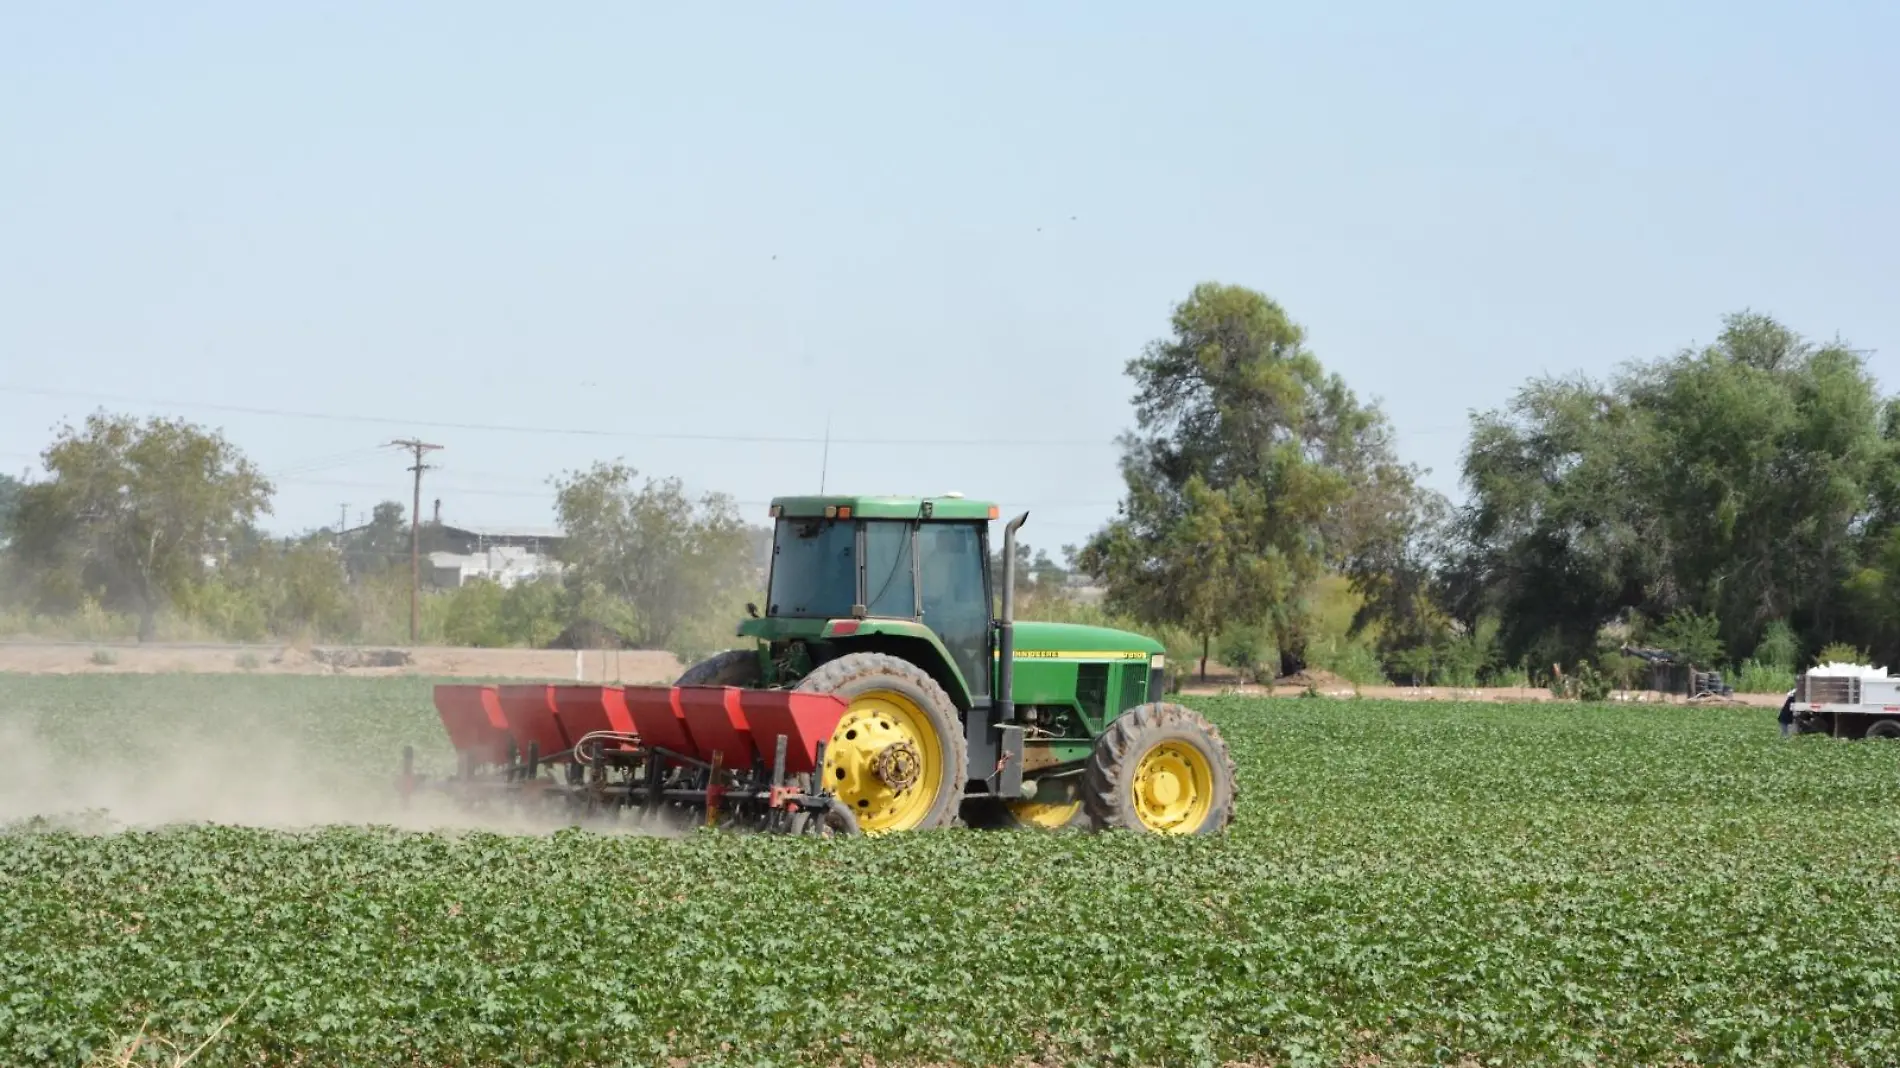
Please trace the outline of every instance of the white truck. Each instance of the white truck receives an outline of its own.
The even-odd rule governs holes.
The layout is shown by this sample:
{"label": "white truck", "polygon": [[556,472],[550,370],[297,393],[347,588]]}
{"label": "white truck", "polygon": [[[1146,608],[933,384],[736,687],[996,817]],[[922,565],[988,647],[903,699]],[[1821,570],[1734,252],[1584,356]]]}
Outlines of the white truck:
{"label": "white truck", "polygon": [[1838,738],[1877,738],[1900,739],[1900,676],[1890,675],[1886,669],[1848,663],[1829,663],[1816,666],[1801,674],[1791,698],[1795,729],[1800,733],[1826,733]]}

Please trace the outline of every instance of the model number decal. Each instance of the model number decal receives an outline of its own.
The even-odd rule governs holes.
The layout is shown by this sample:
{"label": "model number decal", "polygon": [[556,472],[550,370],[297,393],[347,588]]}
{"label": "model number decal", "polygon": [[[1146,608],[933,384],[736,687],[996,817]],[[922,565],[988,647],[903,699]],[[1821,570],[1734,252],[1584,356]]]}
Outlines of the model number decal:
{"label": "model number decal", "polygon": [[1141,651],[1073,651],[1051,650],[1015,650],[1014,659],[1081,660],[1147,660],[1151,654]]}

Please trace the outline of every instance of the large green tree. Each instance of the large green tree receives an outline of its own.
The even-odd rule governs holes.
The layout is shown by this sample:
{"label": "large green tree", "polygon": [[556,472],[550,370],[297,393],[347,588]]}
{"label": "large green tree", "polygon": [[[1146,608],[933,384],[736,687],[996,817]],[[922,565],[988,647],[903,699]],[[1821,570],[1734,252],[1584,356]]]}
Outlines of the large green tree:
{"label": "large green tree", "polygon": [[557,516],[567,538],[559,554],[565,565],[570,614],[576,624],[611,629],[641,648],[667,649],[693,656],[709,639],[714,620],[727,634],[745,593],[757,588],[752,534],[727,496],[712,494],[692,501],[677,479],[635,481],[638,473],[626,464],[605,462],[557,480]]}
{"label": "large green tree", "polygon": [[7,541],[11,518],[17,506],[19,496],[25,485],[21,481],[0,472],[0,547],[4,547]]}
{"label": "large green tree", "polygon": [[158,612],[187,593],[224,554],[231,539],[244,537],[259,514],[267,513],[273,488],[244,455],[219,434],[179,420],[160,418],[143,420],[100,413],[88,417],[82,427],[65,426],[41,457],[49,478],[24,486],[9,522],[10,551],[30,578],[42,608],[69,608],[85,597],[138,613],[141,640],[153,639]]}
{"label": "large green tree", "polygon": [[340,538],[344,561],[351,579],[360,581],[399,568],[405,572],[409,569],[411,546],[411,532],[405,505],[398,501],[387,500],[374,505],[369,521]]}
{"label": "large green tree", "polygon": [[1881,459],[1875,464],[1870,483],[1868,512],[1860,527],[1855,564],[1844,590],[1843,623],[1838,636],[1846,636],[1890,667],[1900,666],[1900,396],[1888,400],[1881,416]]}
{"label": "large green tree", "polygon": [[1713,615],[1729,651],[1746,655],[1772,621],[1786,620],[1813,646],[1870,627],[1874,604],[1853,590],[1878,588],[1888,579],[1877,550],[1893,511],[1883,494],[1900,455],[1893,418],[1859,356],[1843,344],[1813,345],[1767,315],[1731,314],[1713,344],[1626,368],[1606,383],[1583,378],[1533,380],[1504,409],[1477,416],[1463,469],[1472,497],[1461,518],[1462,551],[1452,565],[1451,604],[1465,618],[1496,611],[1507,654],[1567,663],[1591,651],[1599,626],[1624,614],[1659,620],[1680,610]]}
{"label": "large green tree", "polygon": [[1308,626],[1307,597],[1324,570],[1341,566],[1390,524],[1385,517],[1410,497],[1412,475],[1392,454],[1389,426],[1376,406],[1361,404],[1339,376],[1328,373],[1306,345],[1305,332],[1270,297],[1243,287],[1204,282],[1173,310],[1171,335],[1153,342],[1125,368],[1134,381],[1138,431],[1122,435],[1122,472],[1127,492],[1116,517],[1081,548],[1076,566],[1106,582],[1110,607],[1151,624],[1179,624],[1191,630],[1206,652],[1213,637],[1229,626],[1267,625],[1287,673],[1303,666]]}

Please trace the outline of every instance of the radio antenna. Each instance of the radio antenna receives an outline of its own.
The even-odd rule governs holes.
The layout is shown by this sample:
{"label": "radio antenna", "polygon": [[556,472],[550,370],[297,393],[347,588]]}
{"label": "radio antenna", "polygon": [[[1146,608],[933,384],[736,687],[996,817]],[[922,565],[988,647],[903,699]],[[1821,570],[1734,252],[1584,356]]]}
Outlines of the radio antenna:
{"label": "radio antenna", "polygon": [[828,414],[826,421],[823,452],[821,460],[821,476],[820,495],[824,495],[828,470],[829,434],[830,418]]}

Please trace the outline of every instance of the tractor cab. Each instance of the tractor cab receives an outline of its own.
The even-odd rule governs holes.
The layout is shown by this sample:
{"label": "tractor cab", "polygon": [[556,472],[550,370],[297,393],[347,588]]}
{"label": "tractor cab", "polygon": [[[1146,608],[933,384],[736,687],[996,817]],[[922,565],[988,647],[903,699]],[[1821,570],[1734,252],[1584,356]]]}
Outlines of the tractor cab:
{"label": "tractor cab", "polygon": [[990,581],[988,523],[999,514],[996,505],[946,496],[933,498],[865,497],[784,497],[771,503],[774,533],[763,618],[747,631],[759,636],[804,636],[814,622],[830,623],[828,637],[884,631],[894,636],[933,637],[953,664],[971,700],[990,697],[993,623]]}

